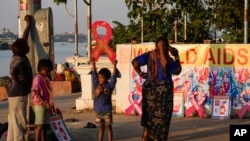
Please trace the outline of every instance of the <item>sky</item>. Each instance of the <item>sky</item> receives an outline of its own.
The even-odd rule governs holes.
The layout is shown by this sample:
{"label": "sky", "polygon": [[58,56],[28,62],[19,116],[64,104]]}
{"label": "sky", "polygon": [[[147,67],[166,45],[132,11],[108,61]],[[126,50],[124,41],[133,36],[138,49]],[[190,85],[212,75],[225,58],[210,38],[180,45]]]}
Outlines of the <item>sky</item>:
{"label": "sky", "polygon": [[[127,17],[128,10],[125,4],[125,0],[92,0],[92,23],[98,20],[102,20],[107,22],[112,25],[111,21],[118,21],[125,25],[129,23],[129,19]],[[57,34],[67,32],[74,32],[74,18],[66,12],[64,4],[56,5],[53,0],[42,0],[42,8],[52,7],[54,29],[54,33]],[[19,0],[0,0],[0,32],[4,28],[8,28],[12,32],[18,34],[18,4]],[[87,34],[87,7],[83,0],[78,0],[78,32],[81,33]],[[70,14],[74,14],[74,0],[68,0],[66,7]]]}

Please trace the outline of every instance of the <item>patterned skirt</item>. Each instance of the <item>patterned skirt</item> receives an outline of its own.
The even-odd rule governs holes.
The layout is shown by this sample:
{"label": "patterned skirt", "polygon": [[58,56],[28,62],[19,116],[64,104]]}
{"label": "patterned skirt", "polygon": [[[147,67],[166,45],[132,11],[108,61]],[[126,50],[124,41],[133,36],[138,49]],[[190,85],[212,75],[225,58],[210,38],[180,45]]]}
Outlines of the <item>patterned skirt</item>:
{"label": "patterned skirt", "polygon": [[170,81],[162,81],[155,84],[150,84],[150,87],[145,88],[144,86],[142,92],[143,97],[142,102],[142,113],[141,124],[142,126],[147,128],[149,132],[149,136],[151,139],[166,140],[167,140],[172,115],[173,107],[173,83]]}

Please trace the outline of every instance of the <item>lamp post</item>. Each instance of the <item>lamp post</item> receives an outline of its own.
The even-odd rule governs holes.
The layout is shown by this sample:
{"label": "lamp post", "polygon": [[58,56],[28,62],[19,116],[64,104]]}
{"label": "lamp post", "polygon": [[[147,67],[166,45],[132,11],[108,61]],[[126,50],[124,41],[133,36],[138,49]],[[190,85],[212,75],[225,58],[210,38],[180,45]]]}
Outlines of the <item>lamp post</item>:
{"label": "lamp post", "polygon": [[78,19],[77,4],[77,0],[75,0],[74,4],[75,10],[74,22],[75,26],[75,56],[78,56]]}
{"label": "lamp post", "polygon": [[90,55],[92,47],[91,40],[91,29],[92,19],[92,15],[91,6],[92,8],[91,0],[84,0],[84,1],[88,8],[87,23],[87,38],[88,36],[87,40],[88,38],[87,42],[87,46],[88,58],[88,62],[92,61],[91,60],[91,53]]}
{"label": "lamp post", "polygon": [[247,44],[248,42],[248,0],[244,0],[244,44]]}
{"label": "lamp post", "polygon": [[[143,21],[143,15],[141,15],[141,43],[143,43],[143,42],[144,36],[143,38],[144,35],[143,30],[144,26]],[[144,7],[144,0],[142,0],[142,7]]]}
{"label": "lamp post", "polygon": [[68,11],[65,3],[65,10],[69,16],[73,17],[74,19],[74,26],[75,40],[75,54],[73,55],[78,56],[78,15],[77,4],[77,0],[75,0],[74,3],[74,15],[69,13],[69,11]]}
{"label": "lamp post", "polygon": [[187,12],[185,10],[184,15],[184,41],[188,40],[187,39]]}

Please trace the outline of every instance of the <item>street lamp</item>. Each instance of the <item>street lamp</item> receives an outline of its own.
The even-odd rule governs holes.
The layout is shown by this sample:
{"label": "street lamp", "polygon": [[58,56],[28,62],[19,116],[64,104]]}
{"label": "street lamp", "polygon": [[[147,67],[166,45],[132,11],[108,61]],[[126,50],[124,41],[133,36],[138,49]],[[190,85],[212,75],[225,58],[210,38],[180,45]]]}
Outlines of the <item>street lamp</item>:
{"label": "street lamp", "polygon": [[78,56],[78,19],[77,4],[77,0],[75,0],[74,3],[74,12],[75,14],[74,15],[69,13],[69,11],[68,11],[65,3],[65,9],[69,16],[70,15],[72,17],[74,17],[74,21],[75,31],[74,30],[75,36],[75,54],[73,55]]}
{"label": "street lamp", "polygon": [[[143,15],[141,15],[141,43],[143,43],[143,38],[144,40],[143,34],[144,36],[143,29],[144,28],[143,24],[144,26],[143,21]],[[142,7],[144,7],[144,0],[142,0]]]}
{"label": "street lamp", "polygon": [[244,44],[247,44],[248,42],[248,0],[245,0],[244,3]]}
{"label": "street lamp", "polygon": [[91,53],[90,55],[92,47],[91,40],[91,28],[92,20],[92,16],[91,5],[92,7],[91,2],[91,0],[84,0],[85,4],[88,6],[88,10],[87,23],[87,29],[88,33],[87,31],[88,35],[87,34],[88,38],[87,45],[88,58],[88,62],[92,61],[91,60]]}

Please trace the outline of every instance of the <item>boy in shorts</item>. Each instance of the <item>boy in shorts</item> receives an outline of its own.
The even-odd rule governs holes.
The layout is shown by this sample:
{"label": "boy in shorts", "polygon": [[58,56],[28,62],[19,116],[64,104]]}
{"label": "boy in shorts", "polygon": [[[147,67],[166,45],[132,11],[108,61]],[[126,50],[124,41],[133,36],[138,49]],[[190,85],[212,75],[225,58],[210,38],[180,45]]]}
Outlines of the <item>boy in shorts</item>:
{"label": "boy in shorts", "polygon": [[113,75],[111,75],[111,73],[109,69],[105,68],[101,68],[97,74],[95,61],[93,59],[92,64],[92,74],[94,93],[94,109],[96,113],[96,121],[100,126],[99,134],[98,137],[98,141],[102,141],[103,139],[105,128],[106,127],[108,131],[108,141],[112,141],[113,139],[113,133],[111,123],[112,125],[112,93],[115,87],[116,83],[116,79],[118,76],[116,67],[117,63],[117,59],[113,64]]}

